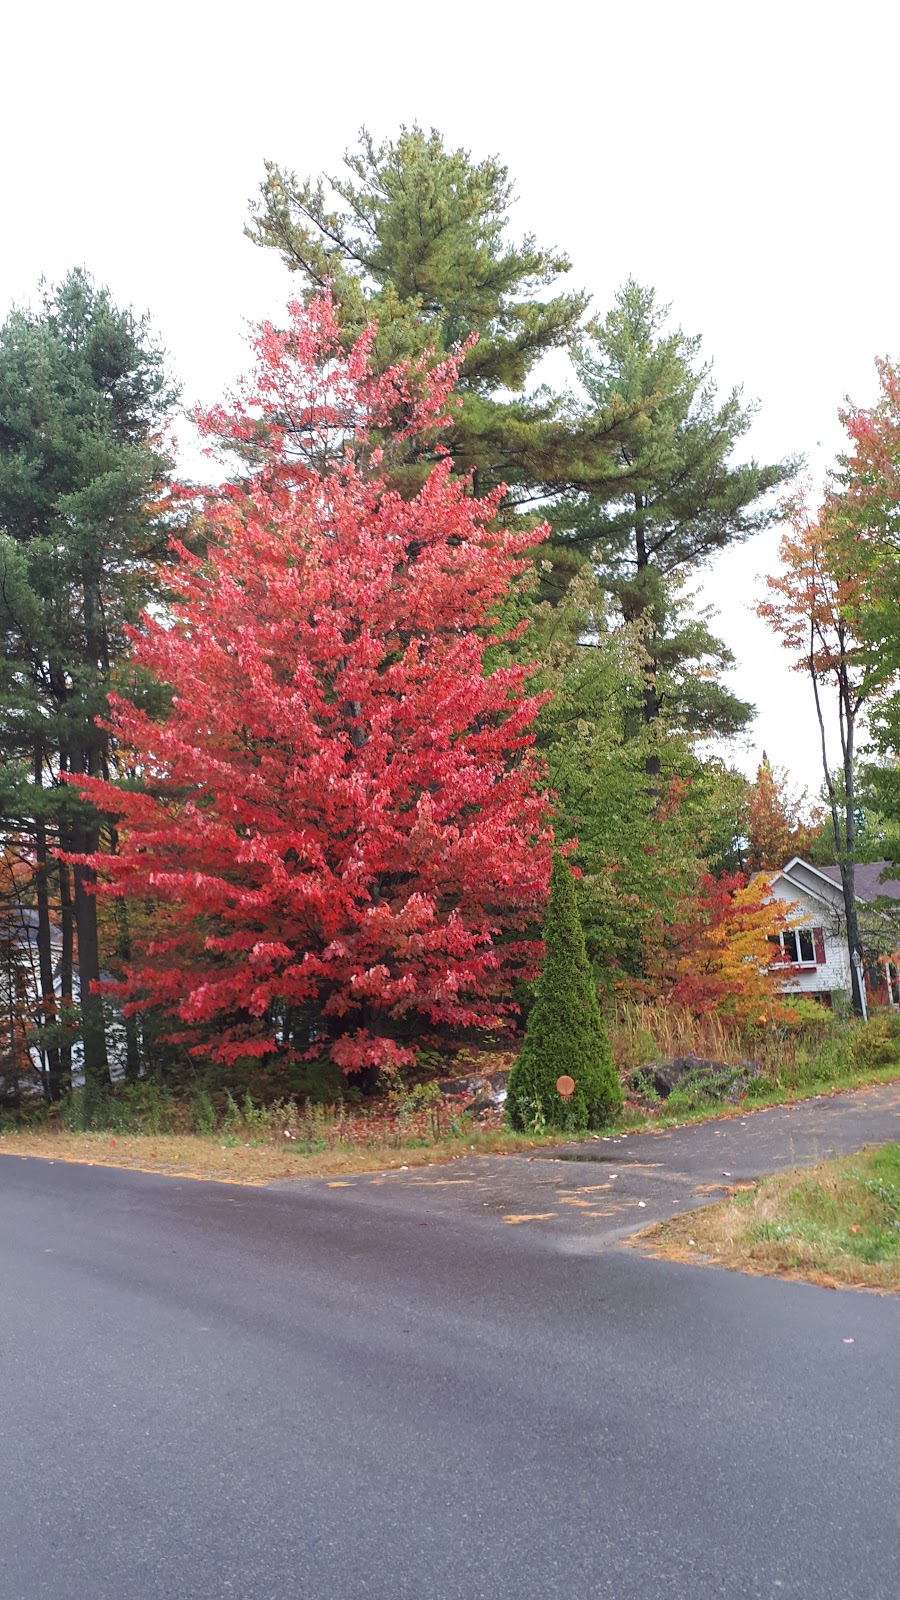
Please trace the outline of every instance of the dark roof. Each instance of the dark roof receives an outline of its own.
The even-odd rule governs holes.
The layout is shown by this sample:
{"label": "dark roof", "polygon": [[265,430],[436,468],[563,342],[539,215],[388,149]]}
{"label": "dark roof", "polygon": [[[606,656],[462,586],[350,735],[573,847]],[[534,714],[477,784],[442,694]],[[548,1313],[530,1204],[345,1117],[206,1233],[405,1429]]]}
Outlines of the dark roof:
{"label": "dark roof", "polygon": [[[857,899],[866,902],[871,902],[882,896],[895,900],[900,900],[900,879],[886,877],[883,882],[880,875],[890,869],[896,870],[894,863],[885,860],[871,863],[857,864],[854,873],[855,891]],[[841,882],[839,865],[820,866],[817,870],[837,885]]]}

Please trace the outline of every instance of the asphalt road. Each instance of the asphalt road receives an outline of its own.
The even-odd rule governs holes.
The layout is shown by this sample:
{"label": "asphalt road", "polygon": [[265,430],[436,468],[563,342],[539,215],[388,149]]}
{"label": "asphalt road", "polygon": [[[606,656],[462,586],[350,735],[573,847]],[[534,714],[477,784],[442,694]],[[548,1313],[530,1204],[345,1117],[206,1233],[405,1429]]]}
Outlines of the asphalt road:
{"label": "asphalt road", "polygon": [[551,1219],[510,1226],[503,1217],[528,1215],[528,1186],[559,1179],[572,1187],[597,1182],[598,1163],[491,1163],[519,1211],[501,1211],[450,1167],[426,1190],[414,1174],[335,1189],[323,1184],[260,1190],[0,1157],[0,1598],[13,1600],[509,1600],[897,1600],[899,1589],[900,1308],[895,1300],[655,1261],[614,1243],[622,1221],[555,1204]]}

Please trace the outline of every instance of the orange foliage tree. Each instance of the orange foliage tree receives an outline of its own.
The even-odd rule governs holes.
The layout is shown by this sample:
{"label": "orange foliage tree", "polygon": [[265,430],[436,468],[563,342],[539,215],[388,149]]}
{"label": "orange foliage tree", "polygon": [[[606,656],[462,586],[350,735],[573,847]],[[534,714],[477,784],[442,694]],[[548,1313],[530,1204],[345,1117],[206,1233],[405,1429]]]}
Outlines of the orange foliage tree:
{"label": "orange foliage tree", "polygon": [[748,880],[741,872],[718,877],[703,873],[695,896],[686,899],[677,920],[667,930],[658,947],[656,979],[669,1001],[699,1014],[717,1011],[744,1023],[770,1019],[779,1014],[783,958],[771,943],[783,929],[792,926],[791,906],[773,896],[770,877],[759,873]]}
{"label": "orange foliage tree", "polygon": [[[757,610],[795,656],[794,669],[810,677],[819,728],[823,769],[837,860],[840,864],[845,922],[852,977],[854,1011],[863,1016],[862,955],[855,894],[856,816],[856,754],[859,719],[869,704],[881,694],[893,668],[869,648],[855,621],[867,604],[872,578],[849,548],[841,508],[832,496],[814,516],[801,497],[786,506],[787,527],[780,546],[781,571],[765,579],[771,596]],[[831,690],[836,701],[840,767],[833,766],[829,755],[823,690]]]}
{"label": "orange foliage tree", "polygon": [[764,753],[754,784],[750,787],[747,803],[747,865],[751,872],[781,868],[793,855],[805,856],[819,832],[824,818],[822,807],[814,807],[804,816],[806,794],[790,795],[786,770],[773,768]]}

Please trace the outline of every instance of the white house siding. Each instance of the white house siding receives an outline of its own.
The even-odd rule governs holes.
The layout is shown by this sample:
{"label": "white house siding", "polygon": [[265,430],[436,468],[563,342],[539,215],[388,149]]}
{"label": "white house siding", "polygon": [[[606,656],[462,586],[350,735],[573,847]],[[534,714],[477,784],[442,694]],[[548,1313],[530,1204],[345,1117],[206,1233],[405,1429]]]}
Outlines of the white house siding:
{"label": "white house siding", "polygon": [[786,992],[813,994],[840,992],[849,994],[851,987],[849,957],[838,910],[823,898],[805,891],[798,883],[779,876],[772,883],[772,892],[775,897],[792,906],[791,919],[796,927],[822,927],[824,934],[825,960],[814,967],[786,969],[783,987]]}

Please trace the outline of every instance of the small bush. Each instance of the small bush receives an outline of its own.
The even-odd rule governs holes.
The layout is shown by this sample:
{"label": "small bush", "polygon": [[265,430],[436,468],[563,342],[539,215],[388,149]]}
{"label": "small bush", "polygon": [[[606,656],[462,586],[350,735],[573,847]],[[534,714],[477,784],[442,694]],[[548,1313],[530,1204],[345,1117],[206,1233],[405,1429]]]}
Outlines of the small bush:
{"label": "small bush", "polygon": [[198,1086],[194,1091],[192,1105],[194,1125],[196,1132],[205,1136],[210,1136],[216,1132],[217,1118],[216,1111],[210,1096],[204,1088]]}
{"label": "small bush", "polygon": [[90,1084],[75,1088],[61,1101],[59,1109],[59,1124],[69,1132],[107,1131],[124,1134],[158,1134],[181,1131],[187,1119],[185,1112],[173,1095],[153,1079],[144,1079],[132,1084],[119,1083],[109,1088],[100,1089]]}
{"label": "small bush", "polygon": [[854,1030],[852,1042],[852,1053],[854,1064],[863,1071],[900,1063],[900,1018],[887,1011],[874,1012],[865,1024],[858,1024]]}

